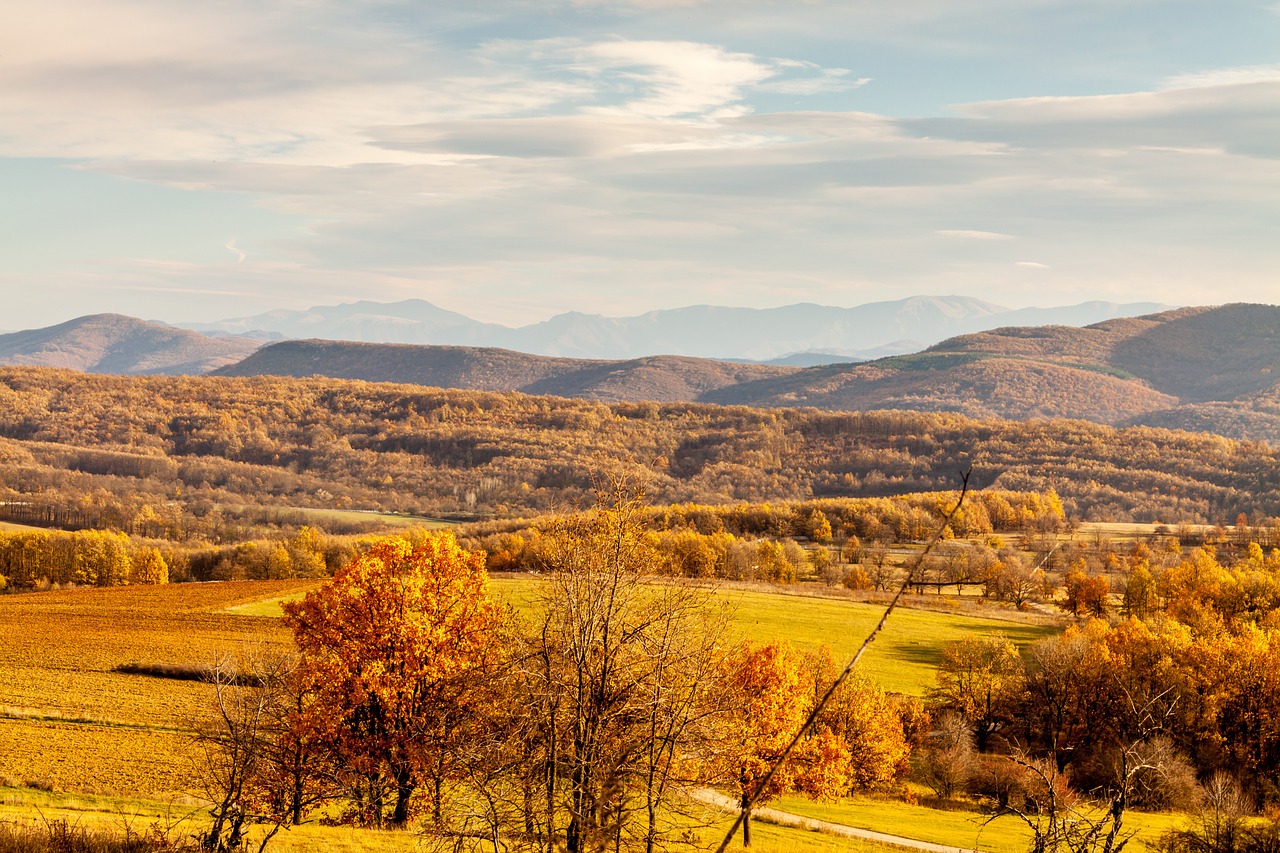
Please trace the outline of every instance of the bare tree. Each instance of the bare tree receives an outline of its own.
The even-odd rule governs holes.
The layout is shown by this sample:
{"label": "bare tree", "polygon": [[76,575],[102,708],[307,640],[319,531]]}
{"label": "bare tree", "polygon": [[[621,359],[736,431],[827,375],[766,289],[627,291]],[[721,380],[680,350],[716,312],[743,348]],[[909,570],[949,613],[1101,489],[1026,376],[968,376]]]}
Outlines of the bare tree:
{"label": "bare tree", "polygon": [[548,584],[542,623],[528,638],[517,663],[529,699],[524,730],[536,759],[524,771],[532,781],[524,824],[544,850],[562,847],[570,853],[628,849],[658,850],[679,839],[689,823],[669,820],[683,801],[676,788],[705,781],[717,767],[715,758],[729,711],[719,665],[726,617],[711,606],[708,590],[679,582],[655,583],[650,579],[657,560],[641,526],[639,497],[615,487],[592,513],[564,519],[548,533],[543,554],[552,575]]}
{"label": "bare tree", "polygon": [[1033,837],[1031,853],[1121,853],[1134,833],[1124,830],[1124,816],[1136,784],[1143,775],[1161,769],[1155,762],[1163,753],[1149,747],[1164,727],[1174,708],[1164,693],[1146,697],[1140,703],[1126,691],[1124,696],[1128,709],[1127,729],[1134,733],[1133,739],[1116,751],[1114,779],[1100,801],[1081,808],[1065,783],[1057,762],[1035,762],[1015,753],[1009,759],[1028,771],[1039,783],[1039,794],[1034,800],[1037,810],[1006,804],[997,814],[1014,814],[1031,829]]}
{"label": "bare tree", "polygon": [[213,689],[213,702],[206,717],[197,725],[196,742],[200,750],[197,771],[205,794],[212,804],[210,827],[198,837],[202,848],[213,853],[231,853],[245,848],[248,826],[266,823],[269,827],[257,850],[261,853],[290,816],[272,805],[270,796],[264,796],[264,780],[268,778],[283,708],[288,704],[286,685],[295,661],[286,655],[244,654],[238,661],[230,656],[221,656],[209,670],[208,680]]}
{"label": "bare tree", "polygon": [[968,722],[958,713],[948,712],[941,716],[934,732],[930,733],[929,741],[921,761],[920,770],[924,782],[941,798],[947,799],[964,790],[978,766],[974,745],[974,735]]}

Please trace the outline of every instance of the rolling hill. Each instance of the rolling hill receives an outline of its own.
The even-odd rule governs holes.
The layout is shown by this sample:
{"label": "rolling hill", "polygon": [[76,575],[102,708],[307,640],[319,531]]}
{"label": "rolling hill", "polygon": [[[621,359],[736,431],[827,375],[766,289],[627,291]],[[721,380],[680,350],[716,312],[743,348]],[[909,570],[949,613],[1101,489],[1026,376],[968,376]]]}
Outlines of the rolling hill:
{"label": "rolling hill", "polygon": [[[0,336],[0,363],[64,367],[98,373],[215,373],[226,376],[272,375],[302,377],[315,375],[484,391],[512,391],[605,401],[707,402],[720,404],[858,411],[885,409],[957,413],[976,418],[1075,418],[1116,425],[1145,425],[1214,432],[1228,437],[1280,441],[1280,306],[1235,304],[1216,307],[1185,308],[1139,317],[1118,317],[1088,326],[1049,325],[999,328],[955,336],[915,354],[895,355],[868,362],[814,364],[805,357],[774,365],[667,355],[612,360],[533,355],[503,348],[285,340],[255,350],[259,342],[236,337],[212,337],[117,315],[95,315],[45,329]],[[700,316],[707,328],[723,309],[704,309],[685,318]],[[445,325],[463,316],[426,312]]]}
{"label": "rolling hill", "polygon": [[1136,381],[1115,376],[1103,370],[987,353],[929,353],[885,359],[865,365],[817,367],[786,377],[718,389],[702,397],[707,402],[771,407],[810,406],[822,409],[858,411],[885,409],[959,413],[970,417],[1020,419],[1050,417],[1077,418],[1102,423],[1119,423],[1155,410],[1176,406],[1179,400]]}
{"label": "rolling hill", "polygon": [[496,349],[294,341],[269,345],[241,363],[220,369],[222,375],[332,376],[478,390],[512,390],[610,401],[645,400],[860,411],[887,409],[958,413],[977,418],[1077,418],[1106,424],[1167,426],[1280,443],[1280,307],[1236,304],[1211,308],[1187,308],[1135,318],[1116,318],[1083,328],[1060,325],[1003,328],[954,337],[919,353],[854,364],[830,364],[807,367],[743,364],[670,356],[614,361],[549,358]]}
{"label": "rolling hill", "polygon": [[1216,433],[1227,437],[1280,442],[1280,306],[1232,304],[1216,307],[1185,308],[1144,317],[1114,319],[1083,328],[1060,326],[1013,327],[954,337],[915,355],[887,358],[860,365],[817,367],[786,377],[715,391],[706,400],[768,406],[808,405],[831,409],[881,408],[960,412],[968,415],[1016,418],[1064,416],[1120,425],[1145,425]]}
{"label": "rolling hill", "polygon": [[136,374],[200,374],[240,360],[261,345],[261,341],[238,337],[211,337],[191,331],[148,322],[117,314],[100,314],[81,317],[55,326],[0,335],[0,364],[60,367],[95,373]]}
{"label": "rolling hill", "polygon": [[768,380],[797,372],[800,368],[726,362],[675,356],[657,356],[621,361],[586,360],[537,356],[496,348],[347,343],[316,340],[285,341],[267,346],[242,361],[219,369],[214,374],[224,376],[269,375],[303,377],[314,375],[488,391],[512,391],[608,401],[643,400],[670,402],[698,400],[711,391],[748,382]]}

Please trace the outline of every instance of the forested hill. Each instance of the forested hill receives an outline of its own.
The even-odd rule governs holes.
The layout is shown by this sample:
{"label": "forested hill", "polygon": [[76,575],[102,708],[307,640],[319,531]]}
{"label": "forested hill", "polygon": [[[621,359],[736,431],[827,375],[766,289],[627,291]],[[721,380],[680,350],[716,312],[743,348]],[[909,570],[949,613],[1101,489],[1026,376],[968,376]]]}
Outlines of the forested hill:
{"label": "forested hill", "polygon": [[241,361],[214,371],[221,376],[276,375],[302,377],[314,375],[488,391],[513,391],[609,401],[648,400],[661,402],[694,401],[716,389],[790,375],[800,368],[729,362],[678,356],[654,356],[623,361],[609,361],[537,356],[497,348],[337,342],[316,339],[275,343]]}
{"label": "forested hill", "polygon": [[604,403],[547,396],[454,390],[321,378],[119,377],[44,369],[0,367],[0,506],[32,504],[114,514],[125,529],[139,516],[159,525],[170,510],[206,520],[247,505],[404,511],[422,515],[514,516],[558,510],[587,501],[600,477],[619,476],[644,484],[654,503],[802,500],[818,497],[877,496],[955,488],[960,470],[973,465],[975,486],[1017,490],[1057,490],[1070,517],[1105,520],[1233,522],[1238,514],[1280,516],[1280,450],[1269,445],[1147,427],[1117,428],[1074,420],[980,421],[953,414],[898,412],[839,413],[805,409],[759,409],[691,403]]}
{"label": "forested hill", "polygon": [[863,363],[787,368],[665,356],[614,362],[542,357],[496,349],[293,341],[268,346],[242,362],[217,371],[224,375],[331,376],[482,390],[513,390],[608,401],[640,400],[705,402],[773,408],[810,406],[833,411],[900,410],[954,412],[977,418],[1076,418],[1114,425],[1157,425],[1280,442],[1280,306],[1240,305],[1184,309],[1138,318],[1114,319],[1083,328],[1064,326],[1011,327],[952,338],[919,353]]}

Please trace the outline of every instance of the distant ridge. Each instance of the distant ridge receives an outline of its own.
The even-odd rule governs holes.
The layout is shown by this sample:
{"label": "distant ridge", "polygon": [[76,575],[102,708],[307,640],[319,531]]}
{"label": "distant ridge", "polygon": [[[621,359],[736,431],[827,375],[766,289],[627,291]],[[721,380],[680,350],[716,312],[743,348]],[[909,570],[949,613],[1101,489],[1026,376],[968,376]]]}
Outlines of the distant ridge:
{"label": "distant ridge", "polygon": [[152,323],[117,314],[98,314],[77,318],[55,326],[0,335],[0,364],[60,367],[95,373],[132,374],[201,374],[242,359],[260,345],[261,341],[232,337],[212,338],[193,331]]}
{"label": "distant ridge", "polygon": [[280,310],[254,316],[186,327],[210,333],[269,333],[295,339],[322,339],[372,343],[397,343],[494,347],[539,355],[610,360],[622,360],[662,354],[707,358],[807,364],[820,363],[822,354],[838,355],[837,360],[862,360],[915,351],[955,335],[1012,325],[1045,324],[1086,325],[1113,318],[1154,313],[1169,308],[1155,303],[1116,304],[1096,301],[1058,308],[1012,310],[964,296],[918,296],[900,300],[870,303],[849,308],[799,304],[767,309],[736,308],[705,305],[654,311],[631,317],[612,317],[572,312],[518,328],[480,322],[417,299],[393,303],[360,302],[295,311]]}
{"label": "distant ridge", "polygon": [[610,402],[649,400],[661,402],[694,401],[715,389],[784,376],[799,368],[738,363],[674,356],[653,356],[640,359],[613,361],[546,357],[493,348],[358,343],[311,340],[272,343],[240,362],[218,369],[214,375],[227,376],[273,375],[299,377],[315,375],[488,391],[509,391],[593,399]]}
{"label": "distant ridge", "polygon": [[612,361],[546,357],[490,348],[286,341],[266,346],[240,363],[218,370],[220,375],[328,376],[478,390],[509,390],[611,401],[633,400],[680,401],[858,411],[886,409],[957,413],[972,417],[1022,419],[1062,416],[1104,423],[1170,426],[1280,443],[1280,306],[1229,305],[1213,308],[1187,308],[1136,318],[1116,318],[1082,328],[1060,325],[1003,328],[949,338],[920,353],[892,356],[869,362],[774,366],[672,356]]}
{"label": "distant ridge", "polygon": [[919,352],[854,363],[836,350],[787,356],[777,365],[666,355],[627,359],[584,359],[533,355],[500,348],[284,340],[255,351],[258,341],[226,336],[216,338],[119,315],[93,315],[44,329],[0,335],[0,363],[62,367],[101,373],[198,373],[212,370],[224,375],[328,376],[478,390],[512,391],[610,401],[696,402],[856,411],[887,409],[956,413],[982,418],[1068,417],[1110,424],[1163,426],[1280,443],[1280,306],[1234,304],[1215,307],[1184,308],[1138,317],[1117,317],[1084,327],[1057,325],[1006,327],[953,336]]}
{"label": "distant ridge", "polygon": [[1103,423],[1165,426],[1280,443],[1280,306],[1233,304],[1216,307],[1185,308],[1137,318],[1119,318],[1081,328],[1058,325],[1004,328],[951,338],[914,355],[896,356],[860,364],[808,368],[786,377],[713,391],[705,400],[759,406],[813,406],[822,409],[952,411],[974,417],[1074,417]]}

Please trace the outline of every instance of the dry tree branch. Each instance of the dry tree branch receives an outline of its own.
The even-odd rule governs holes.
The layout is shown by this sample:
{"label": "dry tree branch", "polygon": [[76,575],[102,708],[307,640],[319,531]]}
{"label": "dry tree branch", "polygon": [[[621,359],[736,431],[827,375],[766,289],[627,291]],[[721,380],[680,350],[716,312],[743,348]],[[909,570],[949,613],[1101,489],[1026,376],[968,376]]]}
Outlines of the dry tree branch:
{"label": "dry tree branch", "polygon": [[956,504],[945,516],[932,537],[909,568],[900,586],[888,604],[880,619],[842,671],[816,703],[804,723],[765,775],[755,787],[755,792],[746,798],[735,820],[715,852],[725,853],[735,834],[749,814],[756,801],[780,768],[788,759],[793,750],[808,732],[834,693],[852,673],[863,655],[882,630],[901,597],[911,585],[920,566],[940,539],[959,511],[967,494],[972,467],[961,473],[962,487]]}

